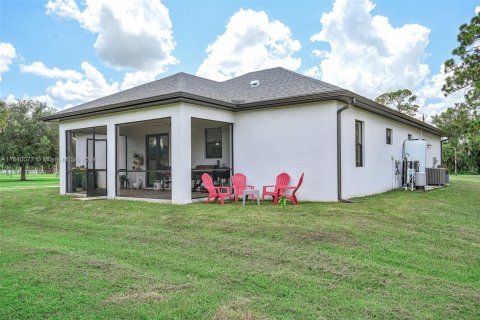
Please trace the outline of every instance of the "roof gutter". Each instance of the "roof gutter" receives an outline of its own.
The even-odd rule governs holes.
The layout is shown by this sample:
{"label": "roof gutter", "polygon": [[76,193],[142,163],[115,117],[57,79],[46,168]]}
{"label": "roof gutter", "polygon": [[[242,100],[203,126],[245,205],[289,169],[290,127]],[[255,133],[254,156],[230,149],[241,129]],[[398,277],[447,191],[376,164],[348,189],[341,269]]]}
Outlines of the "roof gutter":
{"label": "roof gutter", "polygon": [[58,114],[58,113],[40,118],[44,121],[51,121],[65,119],[72,119],[98,115],[114,112],[118,112],[154,106],[169,104],[179,102],[189,102],[208,107],[227,110],[232,110],[236,105],[234,104],[186,93],[181,92],[164,95],[160,97],[147,98],[129,102],[97,107],[91,109],[68,112]]}
{"label": "roof gutter", "polygon": [[352,203],[352,201],[348,200],[342,198],[342,142],[342,138],[341,131],[342,133],[341,120],[341,113],[355,104],[355,98],[351,96],[351,101],[339,109],[337,111],[337,193],[338,201],[348,203]]}
{"label": "roof gutter", "polygon": [[364,110],[399,122],[440,136],[448,136],[448,134],[442,130],[416,119],[392,109],[379,104],[352,92],[348,92],[348,94],[345,94],[337,98],[337,100],[347,103],[353,98],[351,97],[355,98],[354,106]]}
{"label": "roof gutter", "polygon": [[355,98],[354,106],[373,113],[426,131],[441,136],[448,136],[445,132],[433,126],[389,108],[379,104],[352,92],[343,89],[325,93],[311,94],[300,96],[268,100],[249,103],[236,103],[223,101],[183,92],[177,92],[160,96],[142,99],[83,110],[59,113],[41,118],[45,121],[67,119],[73,119],[119,111],[123,111],[178,102],[189,102],[208,107],[236,112],[298,104],[316,102],[320,101],[335,100],[350,104],[352,98]]}

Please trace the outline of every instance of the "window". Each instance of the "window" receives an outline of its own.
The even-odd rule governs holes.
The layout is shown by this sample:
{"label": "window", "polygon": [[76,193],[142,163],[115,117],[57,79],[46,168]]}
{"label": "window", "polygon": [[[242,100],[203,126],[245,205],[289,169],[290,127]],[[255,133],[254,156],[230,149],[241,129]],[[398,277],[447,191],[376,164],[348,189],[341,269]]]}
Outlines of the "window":
{"label": "window", "polygon": [[222,158],[222,128],[210,128],[205,130],[206,140],[206,158]]}
{"label": "window", "polygon": [[409,141],[412,140],[412,134],[408,134],[408,136],[407,136]]}
{"label": "window", "polygon": [[386,144],[387,144],[391,145],[392,143],[392,129],[387,128],[386,131]]}
{"label": "window", "polygon": [[358,120],[355,120],[355,156],[356,166],[359,167],[363,167],[363,138],[364,140],[363,133],[363,122]]}

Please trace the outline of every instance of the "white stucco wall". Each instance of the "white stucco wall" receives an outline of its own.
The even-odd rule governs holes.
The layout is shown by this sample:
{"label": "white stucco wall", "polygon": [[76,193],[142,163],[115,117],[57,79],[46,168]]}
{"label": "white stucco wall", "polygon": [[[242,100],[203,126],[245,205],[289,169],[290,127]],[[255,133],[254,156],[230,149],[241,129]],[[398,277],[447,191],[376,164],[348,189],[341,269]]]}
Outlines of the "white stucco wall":
{"label": "white stucco wall", "polygon": [[306,173],[303,184],[297,195],[299,199],[319,201],[333,201],[337,200],[336,185],[336,116],[337,104],[332,101],[327,102],[242,112],[236,113],[236,120],[234,126],[234,164],[235,172],[240,172],[246,175],[249,183],[260,189],[262,185],[273,185],[276,177],[280,172],[287,172],[292,178],[291,184],[296,185],[302,172]]}
{"label": "white stucco wall", "polygon": [[[65,131],[98,126],[107,126],[107,168],[108,198],[115,198],[115,166],[117,159],[115,152],[115,125],[161,118],[171,118],[171,127],[155,128],[155,132],[145,129],[129,133],[128,149],[130,158],[133,150],[145,154],[145,132],[155,133],[170,132],[170,146],[172,173],[172,203],[191,203],[191,168],[199,164],[215,164],[217,159],[206,159],[204,130],[209,124],[195,119],[203,119],[222,122],[224,147],[221,162],[230,165],[233,159],[234,171],[246,174],[249,183],[260,189],[262,185],[274,184],[276,175],[282,172],[288,172],[292,178],[291,185],[296,184],[301,173],[305,173],[304,183],[297,196],[302,200],[323,201],[337,201],[336,111],[344,104],[334,101],[248,111],[232,112],[184,103],[178,103],[60,122],[60,158],[65,159]],[[440,163],[440,137],[423,131],[356,108],[350,108],[342,113],[342,180],[344,198],[372,194],[390,190],[394,184],[392,159],[401,159],[403,142],[410,132],[414,138],[424,138],[432,147],[427,150],[427,167],[431,167],[435,156]],[[365,138],[364,147],[364,167],[355,167],[354,139],[355,119],[363,121]],[[61,179],[60,192],[65,194],[65,161],[60,162]],[[393,145],[387,145],[385,139],[385,128],[393,128]],[[232,134],[229,124],[233,124],[233,148],[229,148]],[[119,150],[122,158],[125,150]]]}
{"label": "white stucco wall", "polygon": [[[408,139],[408,134],[412,134],[412,139],[425,139],[427,143],[433,146],[427,150],[426,161],[426,167],[433,167],[433,157],[437,157],[439,166],[441,157],[440,152],[440,137],[423,131],[417,128],[400,123],[357,108],[350,108],[342,112],[342,182],[343,198],[348,198],[384,192],[399,186],[399,181],[394,178],[394,160],[402,160],[402,149],[404,140]],[[356,167],[355,160],[355,120],[364,121],[364,167]],[[393,141],[391,145],[386,144],[386,128],[393,129]]]}

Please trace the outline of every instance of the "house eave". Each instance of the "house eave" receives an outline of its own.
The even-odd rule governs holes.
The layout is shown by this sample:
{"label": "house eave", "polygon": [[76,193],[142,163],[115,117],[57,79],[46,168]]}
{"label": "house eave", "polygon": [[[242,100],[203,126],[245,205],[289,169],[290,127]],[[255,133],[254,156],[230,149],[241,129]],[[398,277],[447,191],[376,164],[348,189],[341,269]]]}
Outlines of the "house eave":
{"label": "house eave", "polygon": [[235,104],[229,103],[222,101],[199,96],[183,92],[175,92],[177,93],[168,94],[160,96],[137,100],[121,103],[81,110],[50,115],[40,119],[44,121],[53,121],[60,120],[75,119],[105,114],[109,113],[125,111],[149,107],[169,104],[181,102],[187,102],[208,107],[218,108],[219,109],[230,110],[234,109]]}
{"label": "house eave", "polygon": [[71,119],[75,119],[111,113],[169,104],[183,102],[191,103],[207,107],[237,112],[299,104],[333,100],[348,103],[355,99],[353,106],[358,108],[426,131],[433,134],[444,137],[448,137],[447,133],[435,127],[424,122],[377,103],[369,99],[347,90],[339,90],[323,93],[313,94],[260,101],[248,103],[240,103],[236,104],[183,92],[179,92],[143,99],[82,110],[51,115],[41,118],[45,121],[57,121]]}
{"label": "house eave", "polygon": [[346,103],[350,101],[352,97],[355,98],[354,106],[359,108],[385,117],[417,128],[436,135],[443,137],[447,137],[448,135],[446,132],[432,125],[426,123],[420,120],[404,114],[400,112],[382,105],[362,96],[349,91],[347,91],[346,95],[338,99]]}
{"label": "house eave", "polygon": [[355,99],[354,106],[363,110],[415,127],[430,133],[444,137],[449,136],[446,132],[424,122],[377,103],[369,99],[347,90],[338,90],[325,93],[293,97],[249,103],[241,104],[237,107],[237,111],[241,111],[268,108],[276,106],[281,106],[323,101],[334,100],[346,103],[350,103],[354,97]]}

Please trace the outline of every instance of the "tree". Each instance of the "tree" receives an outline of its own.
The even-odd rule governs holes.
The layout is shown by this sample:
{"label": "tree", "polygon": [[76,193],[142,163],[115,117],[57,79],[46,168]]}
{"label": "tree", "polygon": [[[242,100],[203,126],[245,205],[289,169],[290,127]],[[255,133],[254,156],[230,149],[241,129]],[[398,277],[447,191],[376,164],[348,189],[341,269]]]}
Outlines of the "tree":
{"label": "tree", "polygon": [[5,127],[7,123],[8,114],[8,110],[6,104],[3,100],[0,100],[0,133],[2,132]]}
{"label": "tree", "polygon": [[480,169],[480,12],[470,20],[470,24],[461,24],[457,38],[459,46],[451,52],[459,59],[450,59],[445,62],[445,71],[447,75],[443,89],[445,96],[460,90],[464,90],[465,101],[457,104],[432,118],[434,124],[448,133],[450,139],[444,144],[443,153],[443,161],[449,168],[453,167],[455,154],[457,159],[457,167],[461,173],[480,174]]}
{"label": "tree", "polygon": [[480,103],[472,101],[468,96],[465,102],[459,103],[438,115],[433,115],[432,120],[433,124],[447,133],[449,137],[448,142],[444,144],[443,153],[443,164],[450,168],[454,168],[455,154],[457,159],[457,167],[459,172],[470,174],[480,174]]}
{"label": "tree", "polygon": [[403,113],[413,117],[418,113],[419,107],[418,105],[414,104],[417,98],[411,91],[406,89],[385,93],[379,96],[375,100],[376,102]]}
{"label": "tree", "polygon": [[459,57],[457,62],[453,57],[445,62],[445,73],[448,75],[442,88],[446,96],[454,92],[464,89],[466,94],[471,100],[480,96],[480,12],[471,19],[470,24],[462,24],[459,29],[460,31],[457,37],[459,46],[452,51],[453,55]]}
{"label": "tree", "polygon": [[[15,103],[5,105],[8,112],[8,116],[6,124],[0,134],[0,160],[3,164],[20,166],[21,170],[21,181],[26,180],[26,167],[29,165],[54,165],[53,159],[58,158],[58,128],[56,124],[43,122],[39,118],[53,113],[53,110],[42,103],[32,100],[22,100]],[[6,104],[2,100],[2,105]]]}

